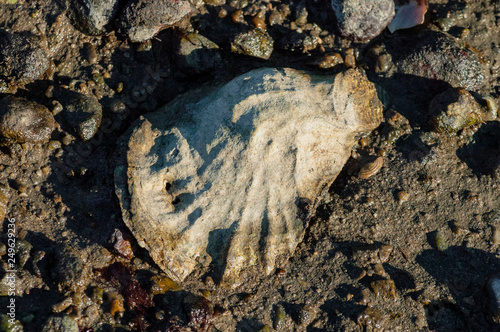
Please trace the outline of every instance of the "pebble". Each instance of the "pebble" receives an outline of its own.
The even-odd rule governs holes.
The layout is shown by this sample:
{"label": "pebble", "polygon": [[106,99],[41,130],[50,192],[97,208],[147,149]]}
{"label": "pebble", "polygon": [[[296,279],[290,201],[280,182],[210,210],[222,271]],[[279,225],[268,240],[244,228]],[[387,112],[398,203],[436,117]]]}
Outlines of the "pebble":
{"label": "pebble", "polygon": [[316,49],[319,44],[319,38],[308,34],[297,31],[292,31],[280,39],[278,44],[279,48],[288,51],[306,53],[312,50]]}
{"label": "pebble", "polygon": [[499,245],[500,243],[500,227],[498,226],[492,226],[492,244],[495,245]]}
{"label": "pebble", "polygon": [[41,330],[43,332],[63,331],[66,332],[78,332],[80,331],[76,320],[71,317],[67,315],[61,316],[52,316],[48,318]]}
{"label": "pebble", "polygon": [[111,316],[115,317],[117,314],[120,315],[124,313],[125,311],[125,309],[123,301],[117,297],[113,299],[110,308],[110,312]]}
{"label": "pebble", "polygon": [[403,74],[426,78],[430,80],[438,80],[446,82],[454,87],[461,87],[468,90],[477,90],[486,82],[486,74],[484,66],[480,63],[479,56],[471,49],[458,44],[457,40],[448,34],[443,32],[430,30],[425,30],[419,33],[408,36],[400,34],[386,41],[386,51],[393,56],[393,60],[399,74]]}
{"label": "pebble", "polygon": [[10,188],[7,184],[1,183],[0,186],[0,222],[2,222],[5,218],[10,198]]}
{"label": "pebble", "polygon": [[184,35],[178,42],[174,56],[174,60],[175,68],[187,75],[199,75],[214,71],[222,65],[222,61],[219,46],[205,37],[199,34],[191,33],[193,34]]}
{"label": "pebble", "polygon": [[354,68],[356,65],[356,59],[354,55],[352,54],[346,54],[344,62],[346,67],[349,68]]}
{"label": "pebble", "polygon": [[439,230],[434,233],[434,243],[433,243],[436,249],[440,251],[445,251],[448,247],[448,245],[445,238],[443,233]]}
{"label": "pebble", "polygon": [[97,54],[95,46],[91,43],[84,43],[82,51],[82,55],[85,60],[90,64],[95,64],[97,61]]}
{"label": "pebble", "polygon": [[126,35],[131,42],[141,42],[150,39],[159,31],[163,28],[174,24],[190,13],[194,8],[188,0],[179,0],[175,1],[169,0],[129,0],[116,23],[119,30],[122,34]]}
{"label": "pebble", "polygon": [[500,323],[500,273],[496,273],[489,277],[485,287],[486,300],[488,312],[492,320],[496,323]]}
{"label": "pebble", "polygon": [[68,246],[67,246],[60,251],[56,253],[56,263],[51,272],[55,280],[62,289],[76,291],[87,285],[84,279],[86,276],[85,265],[81,257],[81,254],[76,250]]}
{"label": "pebble", "polygon": [[403,190],[397,192],[397,196],[398,202],[400,205],[404,203],[405,202],[407,202],[410,196],[409,193]]}
{"label": "pebble", "polygon": [[72,24],[80,31],[88,35],[99,35],[111,31],[111,24],[119,8],[119,0],[69,0],[68,9],[68,16],[70,19]]}
{"label": "pebble", "polygon": [[395,288],[395,284],[393,280],[391,279],[383,279],[385,280],[381,280],[371,281],[370,285],[374,293],[377,297],[381,296],[384,298],[392,298],[392,299],[396,298]]}
{"label": "pebble", "polygon": [[38,103],[15,97],[6,97],[0,100],[0,130],[1,142],[9,144],[14,142],[23,143],[46,143],[50,138],[51,134],[55,127],[55,121],[48,109]]}
{"label": "pebble", "polygon": [[5,314],[1,314],[0,317],[0,331],[11,332],[22,332],[23,330],[23,326],[20,321],[13,319],[7,315]]}
{"label": "pebble", "polygon": [[178,284],[168,277],[163,275],[154,275],[151,279],[152,282],[151,291],[154,295],[163,294],[167,292],[168,291],[179,291],[181,288]]}
{"label": "pebble", "polygon": [[388,261],[390,256],[393,251],[393,246],[385,244],[381,246],[378,252],[378,255],[381,263],[384,263]]}
{"label": "pebble", "polygon": [[255,29],[248,32],[242,33],[236,36],[231,44],[231,51],[235,53],[242,54],[266,60],[269,59],[273,51],[274,41],[268,33],[259,29]]}
{"label": "pebble", "polygon": [[391,21],[395,14],[395,5],[393,0],[373,0],[369,1],[361,0],[331,0],[331,4],[337,20],[337,27],[341,35],[349,39],[356,41],[367,41],[379,35],[382,31]]}
{"label": "pebble", "polygon": [[80,138],[85,141],[91,139],[97,132],[101,122],[102,116],[102,106],[94,95],[90,96],[71,91],[66,90],[59,99],[64,107],[63,118],[73,129]]}
{"label": "pebble", "polygon": [[319,68],[324,69],[329,69],[334,67],[340,64],[344,63],[342,56],[338,53],[333,53],[335,54],[328,55],[321,59],[318,65]]}
{"label": "pebble", "polygon": [[50,66],[50,62],[46,53],[45,53],[42,41],[39,37],[26,33],[10,33],[0,29],[0,45],[3,45],[0,49],[0,78],[18,84],[25,84],[33,81],[41,76]]}
{"label": "pebble", "polygon": [[286,325],[286,321],[287,315],[285,310],[283,306],[281,305],[277,305],[275,311],[275,313],[273,321],[273,328],[278,331],[282,331],[285,329]]}
{"label": "pebble", "polygon": [[232,21],[235,23],[245,23],[244,15],[242,9],[235,11],[231,16]]}
{"label": "pebble", "polygon": [[480,104],[475,101],[474,97],[466,90],[461,88],[451,88],[443,93],[438,95],[432,99],[429,108],[429,112],[431,115],[431,125],[435,132],[452,134],[468,126],[480,123],[483,121],[483,115]]}

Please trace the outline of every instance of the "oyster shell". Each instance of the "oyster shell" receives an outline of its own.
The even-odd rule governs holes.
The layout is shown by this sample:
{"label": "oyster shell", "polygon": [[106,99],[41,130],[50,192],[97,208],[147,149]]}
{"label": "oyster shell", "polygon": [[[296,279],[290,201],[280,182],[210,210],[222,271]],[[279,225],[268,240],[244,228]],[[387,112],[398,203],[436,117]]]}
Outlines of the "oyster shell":
{"label": "oyster shell", "polygon": [[157,111],[141,118],[122,139],[122,153],[115,171],[116,192],[121,204],[124,222],[130,229],[140,245],[147,249],[155,262],[175,281],[181,282],[193,271],[208,272],[228,286],[235,286],[242,282],[241,273],[251,267],[268,274],[281,265],[291,256],[304,234],[318,194],[333,182],[347,160],[357,135],[373,130],[382,121],[382,107],[373,84],[360,71],[353,69],[335,76],[315,77],[296,70],[263,68],[246,73],[213,90],[184,95]]}

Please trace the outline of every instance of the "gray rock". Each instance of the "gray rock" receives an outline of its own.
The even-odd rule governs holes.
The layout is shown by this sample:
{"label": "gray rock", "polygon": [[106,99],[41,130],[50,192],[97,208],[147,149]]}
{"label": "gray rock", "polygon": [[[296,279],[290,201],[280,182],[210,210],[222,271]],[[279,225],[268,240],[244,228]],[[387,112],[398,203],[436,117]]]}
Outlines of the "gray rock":
{"label": "gray rock", "polygon": [[53,316],[49,317],[42,328],[42,332],[55,332],[53,331],[62,332],[78,332],[79,330],[77,321],[73,318],[67,315],[63,315],[61,316]]}
{"label": "gray rock", "polygon": [[395,5],[393,0],[331,0],[331,4],[337,20],[337,27],[342,36],[357,41],[365,41],[373,38],[380,34],[385,27],[390,23],[395,14]]}
{"label": "gray rock", "polygon": [[73,25],[82,32],[88,35],[99,35],[110,31],[112,21],[118,10],[119,0],[69,0],[68,9],[68,15]]}
{"label": "gray rock", "polygon": [[37,103],[20,98],[12,97],[6,97],[0,100],[0,141],[7,144],[15,142],[22,143],[44,143],[48,141],[55,126],[55,121],[49,110],[44,106]]}
{"label": "gray rock", "polygon": [[208,73],[221,66],[222,62],[219,46],[202,35],[191,33],[180,38],[174,60],[176,69],[187,75],[196,75]]}
{"label": "gray rock", "polygon": [[124,8],[118,21],[117,25],[121,33],[125,34],[132,42],[141,42],[152,38],[157,32],[166,27],[174,24],[190,13],[194,7],[186,0],[130,0]]}
{"label": "gray rock", "polygon": [[231,51],[235,53],[242,54],[263,59],[265,60],[269,59],[273,51],[274,42],[270,35],[267,32],[260,29],[255,29],[248,32],[237,35],[234,40],[231,44]]}
{"label": "gray rock", "polygon": [[431,115],[431,125],[435,131],[445,133],[455,133],[467,126],[479,123],[481,123],[483,119],[483,113],[479,104],[467,90],[459,88],[452,88],[433,98],[430,104],[429,111]]}
{"label": "gray rock", "polygon": [[373,84],[359,71],[353,69],[339,75],[315,77],[297,70],[263,68],[246,73],[211,91],[201,91],[180,97],[156,112],[140,118],[119,143],[124,153],[117,161],[115,172],[115,188],[120,201],[124,221],[136,238],[139,245],[147,249],[153,259],[172,279],[179,282],[196,269],[203,271],[209,267],[215,279],[233,287],[242,282],[241,274],[248,269],[269,274],[288,259],[302,238],[319,194],[332,183],[350,156],[350,151],[359,134],[369,132],[379,125],[382,118],[382,107]]}
{"label": "gray rock", "polygon": [[440,80],[446,82],[454,87],[460,87],[470,90],[475,90],[481,87],[485,83],[486,73],[484,68],[479,59],[478,55],[472,50],[468,48],[461,47],[458,43],[455,38],[443,32],[427,30],[416,35],[395,37],[387,41],[387,50],[393,57],[398,73],[403,74],[416,76],[434,80]]}
{"label": "gray rock", "polygon": [[49,67],[49,60],[44,49],[42,40],[38,37],[27,33],[9,33],[0,29],[0,78],[18,84],[26,84],[40,77]]}
{"label": "gray rock", "polygon": [[63,97],[59,99],[64,108],[62,114],[64,119],[83,140],[89,140],[96,134],[100,125],[102,117],[102,107],[98,100],[94,96],[90,96],[70,91],[65,91]]}

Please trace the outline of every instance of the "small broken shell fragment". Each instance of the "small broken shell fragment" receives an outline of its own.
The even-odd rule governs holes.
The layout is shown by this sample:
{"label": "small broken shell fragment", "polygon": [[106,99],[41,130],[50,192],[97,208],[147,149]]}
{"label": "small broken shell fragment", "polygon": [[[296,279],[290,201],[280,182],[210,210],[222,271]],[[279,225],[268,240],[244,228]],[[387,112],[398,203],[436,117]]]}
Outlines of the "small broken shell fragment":
{"label": "small broken shell fragment", "polygon": [[391,33],[393,33],[397,30],[410,28],[423,23],[428,6],[427,0],[396,0],[396,13],[388,28]]}
{"label": "small broken shell fragment", "polygon": [[383,165],[383,158],[381,157],[377,157],[376,159],[372,161],[367,163],[362,167],[361,168],[358,174],[358,177],[362,179],[367,179],[376,174],[380,170]]}

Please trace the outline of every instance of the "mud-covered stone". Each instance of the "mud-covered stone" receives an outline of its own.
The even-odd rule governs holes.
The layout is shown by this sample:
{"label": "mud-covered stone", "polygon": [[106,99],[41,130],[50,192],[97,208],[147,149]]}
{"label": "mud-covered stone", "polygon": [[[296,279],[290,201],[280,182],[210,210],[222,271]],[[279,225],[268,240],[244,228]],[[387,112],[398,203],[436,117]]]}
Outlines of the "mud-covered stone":
{"label": "mud-covered stone", "polygon": [[41,330],[43,332],[51,332],[55,331],[68,332],[77,332],[81,330],[79,330],[77,321],[73,318],[67,315],[60,315],[56,316],[52,316],[48,318]]}
{"label": "mud-covered stone", "polygon": [[459,88],[452,88],[437,96],[431,101],[429,109],[431,116],[431,125],[435,131],[445,133],[455,133],[464,127],[482,122],[483,118],[483,113],[479,104],[467,90]]}
{"label": "mud-covered stone", "polygon": [[62,250],[56,253],[55,261],[55,265],[52,270],[53,278],[62,290],[70,290],[74,291],[79,290],[86,286],[85,276],[87,272],[83,261],[80,254],[76,249],[67,246]]}
{"label": "mud-covered stone", "polygon": [[221,66],[222,62],[219,46],[202,35],[191,33],[180,38],[174,58],[175,68],[180,70],[183,73],[187,75],[194,74],[205,74]]}
{"label": "mud-covered stone", "polygon": [[31,34],[22,32],[18,33],[10,33],[0,29],[0,78],[17,84],[19,83],[23,84],[31,82],[40,77],[49,67],[49,60],[43,46],[43,42],[41,38]]}
{"label": "mud-covered stone", "polygon": [[302,238],[317,197],[336,177],[349,157],[356,135],[372,131],[382,120],[382,107],[373,84],[358,70],[350,70],[337,76],[313,77],[297,70],[263,68],[247,73],[216,89],[182,96],[158,111],[141,118],[122,139],[123,154],[115,170],[116,192],[121,204],[123,219],[141,246],[146,248],[155,262],[175,281],[182,281],[195,269],[211,268],[212,275],[229,286],[235,286],[241,282],[240,273],[250,267],[268,274],[288,259]]}
{"label": "mud-covered stone", "polygon": [[446,82],[454,87],[460,87],[470,90],[476,90],[482,86],[485,82],[486,74],[485,70],[479,59],[478,55],[471,49],[459,45],[455,38],[443,32],[427,30],[410,37],[402,35],[393,38],[387,41],[386,46],[388,52],[393,56],[393,60],[397,68],[397,73],[401,74],[417,76],[433,80],[438,80]]}
{"label": "mud-covered stone", "polygon": [[274,44],[274,40],[272,38],[267,32],[260,29],[255,29],[248,32],[242,33],[236,36],[234,40],[231,44],[231,51],[235,53],[242,54],[266,60],[269,59],[273,51]]}
{"label": "mud-covered stone", "polygon": [[55,126],[55,121],[52,115],[48,109],[42,105],[25,99],[9,96],[0,100],[0,142],[7,144],[15,142],[22,143],[43,143],[48,141]]}
{"label": "mud-covered stone", "polygon": [[131,42],[141,42],[152,38],[157,32],[166,27],[174,24],[190,13],[194,7],[186,0],[130,0],[123,10],[117,23],[120,32],[127,36]]}
{"label": "mud-covered stone", "polygon": [[395,5],[393,0],[331,0],[331,4],[337,20],[337,27],[342,36],[357,41],[363,41],[371,39],[379,35],[382,31],[391,21],[395,14]]}
{"label": "mud-covered stone", "polygon": [[119,0],[69,0],[68,7],[68,15],[73,25],[82,32],[88,35],[99,35],[110,31],[112,27],[112,21],[118,10]]}
{"label": "mud-covered stone", "polygon": [[73,129],[79,137],[84,140],[89,140],[97,133],[102,119],[102,107],[98,100],[92,95],[90,96],[71,91],[65,91],[59,100],[64,108],[62,114],[64,119]]}

